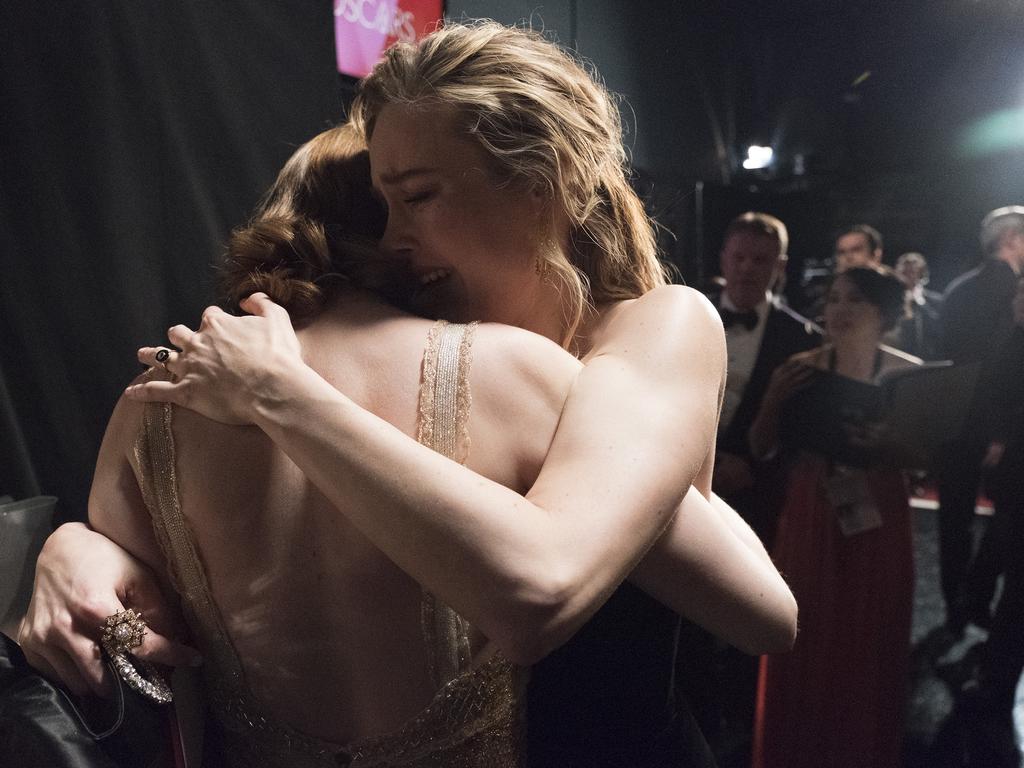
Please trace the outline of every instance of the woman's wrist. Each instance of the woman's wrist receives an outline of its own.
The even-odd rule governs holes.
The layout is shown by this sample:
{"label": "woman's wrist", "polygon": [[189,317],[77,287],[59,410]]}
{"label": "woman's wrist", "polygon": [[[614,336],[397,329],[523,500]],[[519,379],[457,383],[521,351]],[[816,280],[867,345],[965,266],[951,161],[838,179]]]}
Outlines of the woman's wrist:
{"label": "woman's wrist", "polygon": [[252,392],[251,405],[252,423],[273,437],[274,430],[294,428],[308,429],[310,425],[303,420],[313,416],[318,403],[329,400],[334,408],[351,402],[345,395],[331,385],[304,362],[298,365],[280,366],[269,369]]}

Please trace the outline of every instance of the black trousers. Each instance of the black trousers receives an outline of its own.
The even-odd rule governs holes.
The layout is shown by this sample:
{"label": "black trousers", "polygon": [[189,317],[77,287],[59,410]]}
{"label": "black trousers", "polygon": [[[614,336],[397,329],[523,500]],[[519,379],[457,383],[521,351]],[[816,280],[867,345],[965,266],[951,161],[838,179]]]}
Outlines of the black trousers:
{"label": "black trousers", "polygon": [[1009,447],[1000,468],[1000,475],[995,486],[996,521],[1001,524],[992,530],[1000,537],[993,547],[1000,554],[1004,580],[1003,589],[994,616],[982,663],[982,684],[999,705],[999,710],[1012,711],[1015,688],[1024,668],[1024,442]]}
{"label": "black trousers", "polygon": [[973,618],[970,614],[982,603],[987,604],[984,596],[979,594],[969,595],[966,586],[968,574],[971,566],[973,538],[972,530],[977,496],[982,477],[981,463],[986,447],[982,439],[964,438],[947,446],[937,466],[940,513],[939,519],[940,580],[947,613],[947,626],[958,632]]}

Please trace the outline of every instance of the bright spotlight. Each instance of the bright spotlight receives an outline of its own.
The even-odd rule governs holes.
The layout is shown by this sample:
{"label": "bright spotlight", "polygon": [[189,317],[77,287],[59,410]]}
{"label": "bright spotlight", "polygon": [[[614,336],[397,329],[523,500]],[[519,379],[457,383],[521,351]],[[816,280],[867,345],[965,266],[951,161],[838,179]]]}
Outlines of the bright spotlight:
{"label": "bright spotlight", "polygon": [[747,148],[747,157],[742,164],[743,168],[749,170],[767,168],[770,164],[773,157],[773,148],[766,146],[752,145]]}

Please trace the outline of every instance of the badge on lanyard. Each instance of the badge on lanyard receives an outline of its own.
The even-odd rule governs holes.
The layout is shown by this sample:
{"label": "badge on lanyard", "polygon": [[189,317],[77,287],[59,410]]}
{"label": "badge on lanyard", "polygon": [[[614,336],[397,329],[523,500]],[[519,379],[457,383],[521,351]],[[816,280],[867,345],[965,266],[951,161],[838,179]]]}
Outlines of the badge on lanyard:
{"label": "badge on lanyard", "polygon": [[832,507],[843,535],[848,537],[881,527],[883,523],[880,511],[871,493],[866,470],[840,465],[836,465],[823,480],[823,488],[827,499]]}

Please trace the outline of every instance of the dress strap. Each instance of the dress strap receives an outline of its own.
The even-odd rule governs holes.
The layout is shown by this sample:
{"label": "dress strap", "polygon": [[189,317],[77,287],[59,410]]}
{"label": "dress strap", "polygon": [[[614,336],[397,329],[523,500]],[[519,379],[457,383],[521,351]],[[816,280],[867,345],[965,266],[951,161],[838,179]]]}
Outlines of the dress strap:
{"label": "dress strap", "polygon": [[420,443],[460,463],[465,463],[469,450],[468,426],[471,398],[468,376],[471,364],[471,349],[476,323],[466,325],[454,324],[439,319],[430,329],[423,358],[422,379],[419,394],[419,420],[417,438]]}
{"label": "dress strap", "polygon": [[207,576],[190,528],[182,512],[178,490],[175,448],[172,430],[173,407],[166,403],[152,403],[145,406],[143,424],[133,449],[140,469],[140,483],[145,503],[150,513],[156,538],[164,554],[172,582],[183,599],[183,604],[190,615],[191,623],[199,636],[216,640],[208,650],[217,654],[215,668],[229,670],[230,676],[241,682],[242,669],[223,624],[220,613],[212,597]]}
{"label": "dress strap", "polygon": [[287,758],[289,765],[316,768],[339,765],[346,754],[341,747],[302,733],[274,721],[263,713],[248,685],[241,662],[224,624],[222,615],[213,598],[206,572],[191,529],[182,511],[176,472],[176,454],[172,428],[173,406],[165,403],[150,403],[145,406],[142,425],[134,445],[142,494],[152,520],[154,533],[164,555],[171,580],[182,598],[182,606],[189,624],[205,658],[203,670],[209,702],[228,730],[241,735],[240,743],[252,744],[253,758],[241,761],[249,766],[276,764],[275,757]]}
{"label": "dress strap", "polygon": [[[469,450],[468,424],[471,405],[469,374],[471,363],[471,349],[476,323],[466,325],[451,324],[439,319],[430,329],[424,354],[419,399],[419,419],[417,438],[422,444],[460,463],[465,463]],[[421,618],[427,654],[428,673],[435,685],[443,686],[469,668],[471,660],[470,625],[452,609],[424,589],[421,607]]]}

